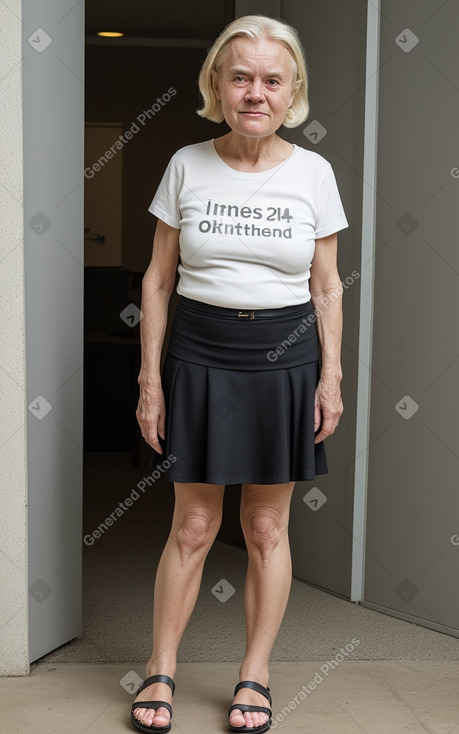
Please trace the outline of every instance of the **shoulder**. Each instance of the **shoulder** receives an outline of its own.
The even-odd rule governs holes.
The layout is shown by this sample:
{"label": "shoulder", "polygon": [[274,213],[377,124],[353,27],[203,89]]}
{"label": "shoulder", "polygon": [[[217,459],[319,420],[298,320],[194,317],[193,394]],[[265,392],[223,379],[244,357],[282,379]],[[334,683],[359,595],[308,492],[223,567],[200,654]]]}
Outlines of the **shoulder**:
{"label": "shoulder", "polygon": [[331,169],[331,165],[329,161],[319,154],[315,152],[296,145],[295,150],[295,155],[291,158],[299,165],[304,166],[308,166],[308,169],[321,174],[325,173]]}
{"label": "shoulder", "polygon": [[173,155],[170,162],[176,165],[181,165],[185,164],[189,165],[195,162],[201,165],[206,158],[211,158],[213,141],[211,140],[205,141],[185,146],[177,150]]}

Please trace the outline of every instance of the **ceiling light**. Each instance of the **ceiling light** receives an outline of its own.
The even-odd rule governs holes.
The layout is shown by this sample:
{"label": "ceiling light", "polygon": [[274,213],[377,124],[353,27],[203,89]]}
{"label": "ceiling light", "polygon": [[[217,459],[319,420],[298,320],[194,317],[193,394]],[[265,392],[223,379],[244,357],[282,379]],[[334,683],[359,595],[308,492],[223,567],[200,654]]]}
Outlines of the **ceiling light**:
{"label": "ceiling light", "polygon": [[97,33],[98,36],[113,38],[116,38],[124,36],[125,34],[121,32],[109,31],[102,31]]}

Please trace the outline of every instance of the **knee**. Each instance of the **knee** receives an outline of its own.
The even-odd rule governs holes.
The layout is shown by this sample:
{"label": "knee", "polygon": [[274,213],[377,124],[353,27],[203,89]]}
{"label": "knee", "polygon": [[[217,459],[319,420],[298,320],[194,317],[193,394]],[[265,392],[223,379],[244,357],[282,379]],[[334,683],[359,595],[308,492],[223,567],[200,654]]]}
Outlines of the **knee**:
{"label": "knee", "polygon": [[266,560],[272,552],[278,545],[287,530],[284,526],[280,512],[274,508],[264,507],[258,507],[248,511],[243,518],[242,523],[244,534],[248,545],[254,546],[261,555],[263,560]]}
{"label": "knee", "polygon": [[188,555],[195,551],[203,549],[209,549],[214,540],[221,522],[221,516],[215,512],[203,507],[194,507],[185,509],[181,517],[177,534],[177,542],[182,555]]}

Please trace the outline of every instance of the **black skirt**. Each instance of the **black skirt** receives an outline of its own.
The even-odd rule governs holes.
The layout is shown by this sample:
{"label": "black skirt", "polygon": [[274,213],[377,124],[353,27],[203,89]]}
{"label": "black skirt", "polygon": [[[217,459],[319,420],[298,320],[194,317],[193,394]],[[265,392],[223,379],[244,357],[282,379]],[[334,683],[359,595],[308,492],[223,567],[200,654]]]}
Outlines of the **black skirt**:
{"label": "black skirt", "polygon": [[314,395],[319,376],[319,347],[315,318],[310,302],[278,309],[248,311],[219,307],[182,297],[173,319],[169,344],[162,372],[162,383],[166,408],[165,440],[160,439],[163,455],[154,451],[149,470],[161,472],[168,481],[231,484],[245,483],[272,484],[314,479],[316,475],[329,473],[323,442],[314,445]]}

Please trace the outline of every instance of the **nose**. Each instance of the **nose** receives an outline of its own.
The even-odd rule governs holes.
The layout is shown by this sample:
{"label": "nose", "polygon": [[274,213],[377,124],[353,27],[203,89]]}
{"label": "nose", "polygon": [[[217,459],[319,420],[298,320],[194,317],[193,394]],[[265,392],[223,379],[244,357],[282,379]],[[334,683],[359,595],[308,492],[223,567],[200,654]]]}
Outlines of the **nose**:
{"label": "nose", "polygon": [[261,102],[264,98],[264,88],[261,79],[254,79],[250,85],[247,91],[246,98],[251,101],[256,103]]}

